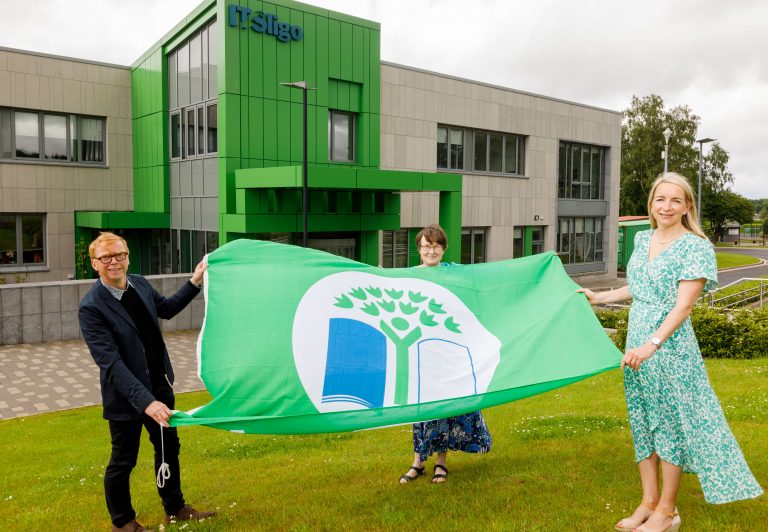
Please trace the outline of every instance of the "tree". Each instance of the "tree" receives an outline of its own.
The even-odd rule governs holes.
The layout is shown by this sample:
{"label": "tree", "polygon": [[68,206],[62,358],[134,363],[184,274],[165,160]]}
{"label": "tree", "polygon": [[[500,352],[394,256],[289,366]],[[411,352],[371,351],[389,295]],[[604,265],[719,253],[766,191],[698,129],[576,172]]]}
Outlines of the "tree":
{"label": "tree", "polygon": [[728,221],[734,221],[742,224],[751,222],[753,217],[754,208],[752,202],[740,195],[729,190],[725,190],[718,193],[713,192],[712,188],[704,191],[702,199],[703,203],[702,207],[703,213],[703,217],[707,219],[712,234],[716,239],[722,235],[723,228]]}
{"label": "tree", "polygon": [[620,211],[624,215],[645,214],[648,194],[652,183],[663,171],[664,163],[661,155],[665,148],[664,130],[668,127],[673,132],[669,142],[668,169],[686,176],[691,179],[698,174],[698,150],[695,141],[700,119],[688,106],[678,106],[666,111],[662,97],[653,94],[642,98],[633,95],[630,107],[623,112]]}
{"label": "tree", "polygon": [[408,351],[411,345],[421,338],[424,330],[441,326],[454,334],[461,334],[460,325],[443,309],[443,305],[435,300],[418,292],[408,291],[406,296],[403,290],[391,290],[370,286],[366,288],[359,287],[337,297],[335,306],[345,309],[356,309],[375,317],[380,317],[379,325],[384,334],[392,341],[396,349],[396,374],[394,403],[399,405],[408,404],[408,372],[409,366]]}

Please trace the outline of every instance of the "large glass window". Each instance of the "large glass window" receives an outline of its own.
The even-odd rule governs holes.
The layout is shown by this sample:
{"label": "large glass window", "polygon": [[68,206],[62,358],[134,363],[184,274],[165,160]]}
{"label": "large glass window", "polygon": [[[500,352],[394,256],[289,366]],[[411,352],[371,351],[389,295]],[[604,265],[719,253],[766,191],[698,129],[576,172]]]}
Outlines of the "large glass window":
{"label": "large glass window", "polygon": [[27,111],[10,108],[0,108],[0,158],[11,159],[35,160],[62,163],[83,162],[105,164],[105,118],[100,118]]}
{"label": "large glass window", "polygon": [[437,128],[437,156],[436,160],[438,169],[459,170],[470,170],[474,172],[502,173],[518,175],[524,175],[523,161],[524,136],[451,127],[440,125]]}
{"label": "large glass window", "polygon": [[10,158],[13,156],[11,130],[11,110],[6,108],[0,108],[0,158]]}
{"label": "large glass window", "polygon": [[217,121],[216,86],[217,82],[216,61],[216,24],[215,20],[192,36],[167,56],[169,85],[170,125],[170,159],[201,157],[217,153]]}
{"label": "large glass window", "polygon": [[464,130],[456,128],[450,128],[443,126],[438,126],[437,133],[437,168],[460,170],[464,169]]}
{"label": "large glass window", "polygon": [[525,256],[525,233],[523,227],[515,227],[513,231],[513,258],[517,258]]}
{"label": "large glass window", "polygon": [[355,160],[354,129],[354,114],[335,110],[329,110],[329,160],[338,161],[351,162]]}
{"label": "large glass window", "polygon": [[39,113],[21,112],[16,111],[15,113],[15,151],[16,157],[23,158],[40,158],[39,116]]}
{"label": "large glass window", "polygon": [[186,110],[186,118],[185,122],[187,134],[186,135],[187,157],[192,157],[196,155],[196,125],[195,127],[196,110],[192,108]]}
{"label": "large glass window", "polygon": [[606,148],[596,146],[564,142],[560,142],[558,172],[558,197],[565,199],[604,199]]}
{"label": "large glass window", "polygon": [[487,171],[487,149],[488,137],[487,133],[475,131],[474,134],[474,163],[472,169],[476,171],[484,172]]}
{"label": "large glass window", "polygon": [[209,98],[213,99],[217,97],[217,24],[214,20],[208,27],[208,62],[209,60],[208,68]]}
{"label": "large glass window", "polygon": [[203,155],[205,152],[205,138],[206,134],[205,129],[205,110],[203,106],[197,107],[197,145],[198,149],[197,151],[198,155]]}
{"label": "large glass window", "polygon": [[392,231],[382,231],[382,266],[386,268],[405,268],[409,266],[409,241],[407,229]]}
{"label": "large glass window", "polygon": [[603,236],[604,218],[574,217],[572,218],[559,218],[558,222],[557,251],[559,257],[564,264],[571,264],[600,262],[604,261],[603,246]]}
{"label": "large glass window", "polygon": [[217,104],[213,103],[208,105],[206,109],[207,111],[207,153],[217,153]]}
{"label": "large glass window", "polygon": [[67,116],[46,114],[44,116],[44,135],[45,159],[67,160]]}
{"label": "large glass window", "polygon": [[85,118],[80,118],[80,150],[81,161],[86,162],[104,162],[104,139],[103,120],[99,119]]}
{"label": "large glass window", "polygon": [[202,79],[202,62],[201,37],[199,33],[198,35],[191,39],[189,46],[190,50],[190,102],[198,102],[203,100]]}
{"label": "large glass window", "polygon": [[204,255],[213,252],[218,246],[218,233],[209,231],[171,229],[170,232],[171,249],[170,247],[171,269],[173,273],[188,273],[193,271],[198,262],[202,259]]}
{"label": "large glass window", "polygon": [[45,250],[45,216],[40,214],[0,214],[0,271],[5,267],[15,267],[27,265],[44,265],[46,261]]}
{"label": "large glass window", "polygon": [[171,132],[171,158],[177,158],[181,157],[182,151],[182,134],[180,117],[180,113],[176,112],[171,114],[171,124],[170,128]]}
{"label": "large glass window", "polygon": [[482,263],[486,262],[486,228],[466,228],[462,230],[461,247],[461,264],[467,264]]}
{"label": "large glass window", "polygon": [[178,106],[183,107],[190,104],[190,85],[189,62],[189,44],[185,43],[176,51],[177,61],[178,102]]}

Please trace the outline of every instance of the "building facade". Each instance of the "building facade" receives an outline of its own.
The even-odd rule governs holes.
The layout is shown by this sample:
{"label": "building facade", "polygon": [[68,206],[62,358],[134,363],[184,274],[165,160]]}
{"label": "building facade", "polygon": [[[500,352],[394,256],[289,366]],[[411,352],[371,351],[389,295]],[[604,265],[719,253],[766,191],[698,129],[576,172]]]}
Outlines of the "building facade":
{"label": "building facade", "polygon": [[[615,277],[621,123],[620,113],[380,61],[380,24],[288,0],[273,3],[206,0],[141,57],[130,69],[0,49],[0,251],[0,276],[6,282],[90,277],[83,247],[99,229],[118,231],[130,241],[132,270],[145,274],[188,272],[204,254],[235,238],[258,238],[301,244],[303,227],[304,142],[306,138],[309,246],[377,265],[406,268],[419,262],[412,237],[425,224],[439,222],[449,231],[448,260],[471,264],[555,250],[571,274]],[[309,90],[284,85],[306,80]]]}

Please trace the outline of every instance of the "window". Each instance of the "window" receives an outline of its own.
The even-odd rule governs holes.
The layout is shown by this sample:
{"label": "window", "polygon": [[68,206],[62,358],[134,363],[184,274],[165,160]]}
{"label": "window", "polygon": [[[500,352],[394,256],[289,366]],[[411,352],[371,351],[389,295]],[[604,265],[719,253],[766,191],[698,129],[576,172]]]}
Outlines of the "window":
{"label": "window", "polygon": [[63,160],[67,160],[67,116],[44,114],[44,133],[45,159]]}
{"label": "window", "polygon": [[182,153],[182,134],[180,117],[180,113],[176,112],[171,114],[171,124],[170,128],[171,132],[171,158],[180,158]]}
{"label": "window", "polygon": [[105,119],[101,118],[20,110],[9,108],[0,108],[0,158],[7,159],[46,161],[61,163],[95,163],[103,165],[105,161]]}
{"label": "window", "polygon": [[205,254],[210,253],[218,247],[218,232],[206,231],[178,229],[171,229],[171,247],[170,251],[171,259],[171,269],[173,273],[191,273]]}
{"label": "window", "polygon": [[104,162],[104,140],[103,121],[99,119],[81,118],[80,123],[80,153],[81,161],[86,162]]}
{"label": "window", "polygon": [[486,263],[486,228],[471,228],[462,230],[461,245],[461,263],[465,264]]}
{"label": "window", "polygon": [[451,170],[470,170],[474,172],[501,174],[524,175],[523,158],[524,140],[523,136],[494,132],[457,128],[439,125],[437,129],[437,168]]}
{"label": "window", "polygon": [[217,153],[217,116],[216,91],[217,83],[216,22],[213,21],[167,55],[170,120],[170,159],[182,159],[200,157]]}
{"label": "window", "polygon": [[198,149],[197,151],[198,155],[203,155],[205,152],[205,134],[206,136],[205,127],[205,110],[203,106],[197,107],[197,143]]}
{"label": "window", "polygon": [[409,237],[407,229],[392,231],[382,231],[382,266],[385,268],[405,268],[409,266]]}
{"label": "window", "polygon": [[27,112],[15,112],[15,138],[16,136],[15,151],[16,157],[21,158],[40,158],[39,125],[39,114]]}
{"label": "window", "polygon": [[194,157],[196,154],[196,129],[195,124],[196,110],[192,108],[186,110],[186,119],[185,121],[187,133],[186,135],[187,157]]}
{"label": "window", "polygon": [[329,160],[334,161],[352,162],[355,160],[354,131],[354,114],[333,110],[329,110],[329,117],[328,133],[329,143]]}
{"label": "window", "polygon": [[437,133],[437,168],[460,170],[464,169],[464,131],[461,129],[438,126]]}
{"label": "window", "polygon": [[558,223],[557,250],[558,255],[564,264],[569,264],[603,262],[603,232],[604,218],[589,218],[575,217],[573,218],[559,218]]}
{"label": "window", "polygon": [[217,153],[217,103],[207,105],[207,153]]}
{"label": "window", "polygon": [[46,261],[45,252],[45,216],[40,214],[0,214],[0,269],[7,267],[16,267],[30,265],[44,265]]}
{"label": "window", "polygon": [[605,161],[606,149],[602,147],[564,142],[560,142],[559,153],[558,188],[558,197],[562,199],[604,199],[605,173]]}
{"label": "window", "polygon": [[544,234],[545,230],[544,227],[538,226],[533,226],[531,232],[531,251],[533,255],[538,254],[544,252]]}
{"label": "window", "polygon": [[515,227],[513,231],[513,258],[517,258],[525,256],[525,235],[523,227]]}

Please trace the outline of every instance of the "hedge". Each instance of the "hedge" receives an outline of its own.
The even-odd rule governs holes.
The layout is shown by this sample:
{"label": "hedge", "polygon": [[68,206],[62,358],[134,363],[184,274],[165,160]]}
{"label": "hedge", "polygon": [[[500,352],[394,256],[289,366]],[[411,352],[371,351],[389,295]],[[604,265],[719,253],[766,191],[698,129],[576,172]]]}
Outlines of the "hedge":
{"label": "hedge", "polygon": [[[716,309],[704,307],[695,307],[691,317],[703,358],[722,358],[747,359],[768,356],[768,306],[761,309],[741,309],[724,312]],[[628,309],[612,310],[596,309],[597,316],[604,327],[617,330],[612,337],[617,346],[623,350],[626,339],[628,319]]]}

